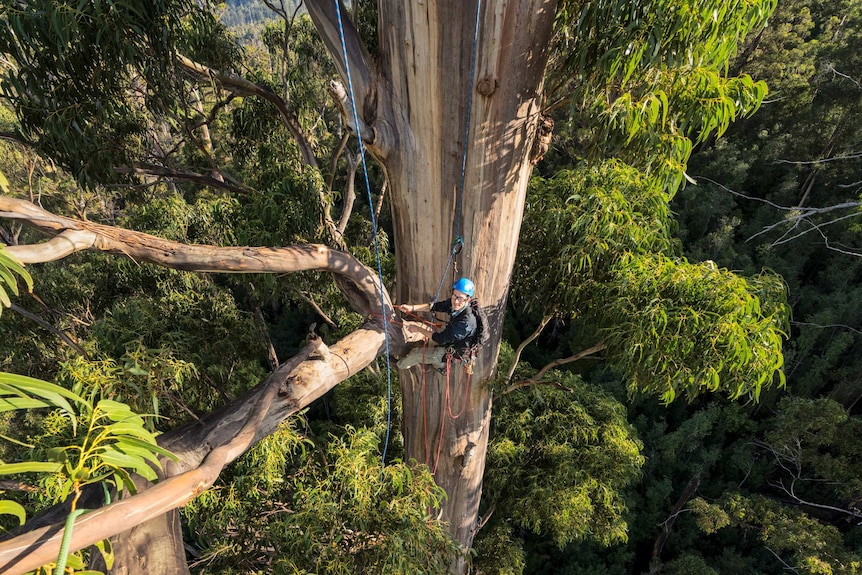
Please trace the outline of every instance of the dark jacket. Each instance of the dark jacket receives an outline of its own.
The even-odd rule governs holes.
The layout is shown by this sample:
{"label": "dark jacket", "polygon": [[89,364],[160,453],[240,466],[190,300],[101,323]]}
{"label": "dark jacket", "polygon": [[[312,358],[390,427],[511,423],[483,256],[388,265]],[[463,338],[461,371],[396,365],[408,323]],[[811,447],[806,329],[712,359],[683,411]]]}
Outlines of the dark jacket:
{"label": "dark jacket", "polygon": [[451,300],[436,302],[430,309],[435,312],[444,312],[450,314],[450,319],[447,325],[442,331],[433,333],[431,339],[440,346],[452,346],[458,351],[462,351],[472,346],[472,341],[477,329],[477,321],[469,304],[455,315],[452,315]]}

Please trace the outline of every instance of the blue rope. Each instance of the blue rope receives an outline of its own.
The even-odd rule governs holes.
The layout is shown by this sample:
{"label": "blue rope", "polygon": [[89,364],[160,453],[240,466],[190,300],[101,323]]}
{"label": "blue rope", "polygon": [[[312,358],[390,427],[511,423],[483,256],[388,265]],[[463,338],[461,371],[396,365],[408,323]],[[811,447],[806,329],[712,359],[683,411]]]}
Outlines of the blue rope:
{"label": "blue rope", "polygon": [[385,301],[383,291],[383,279],[378,237],[378,229],[371,192],[363,142],[360,131],[360,126],[351,76],[342,21],[340,0],[334,0],[335,4],[342,50],[351,104],[360,152],[367,195],[370,209],[375,251],[377,266],[385,342],[387,375],[387,426],[382,458],[382,463],[385,467],[385,462],[391,427],[391,369],[389,352],[388,319],[386,314]]}
{"label": "blue rope", "polygon": [[454,239],[449,259],[445,268],[432,303],[437,303],[444,282],[450,266],[454,258],[461,250],[463,246],[462,229],[461,221],[464,186],[468,153],[468,145],[470,132],[476,57],[482,0],[478,0],[474,28],[474,36],[471,54],[470,77],[464,139],[460,180],[456,203],[455,219],[453,227]]}
{"label": "blue rope", "polygon": [[475,77],[475,67],[482,0],[478,0],[476,14],[474,30],[474,36],[471,56],[470,79],[470,87],[468,93],[468,97],[464,143],[459,191],[456,204],[456,226],[455,233],[456,241],[461,240],[461,215],[462,201],[465,178],[470,130],[474,83]]}

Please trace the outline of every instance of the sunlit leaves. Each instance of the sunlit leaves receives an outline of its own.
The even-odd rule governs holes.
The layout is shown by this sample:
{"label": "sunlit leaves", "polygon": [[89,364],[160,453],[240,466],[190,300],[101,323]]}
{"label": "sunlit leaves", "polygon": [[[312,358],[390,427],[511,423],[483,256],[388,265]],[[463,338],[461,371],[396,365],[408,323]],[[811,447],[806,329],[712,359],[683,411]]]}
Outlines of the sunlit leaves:
{"label": "sunlit leaves", "polygon": [[26,518],[26,512],[23,506],[13,501],[3,500],[0,503],[0,515],[14,515],[18,520],[19,525],[23,525]]}
{"label": "sunlit leaves", "polygon": [[[351,574],[358,573],[402,573],[433,574],[443,572],[458,549],[439,521],[429,516],[429,509],[439,506],[444,494],[424,467],[412,467],[395,460],[382,467],[379,453],[380,439],[374,432],[347,427],[341,437],[330,436],[328,445],[317,448],[288,428],[283,428],[237,462],[232,480],[218,486],[191,503],[186,511],[197,534],[210,542],[200,563],[212,570],[223,565],[270,572]],[[230,521],[238,527],[226,533],[221,526],[223,521]],[[273,554],[272,546],[280,550]]]}
{"label": "sunlit leaves", "polygon": [[682,393],[689,399],[704,391],[720,392],[734,399],[742,397],[758,400],[762,388],[775,384],[783,385],[781,346],[788,329],[788,317],[783,284],[778,276],[769,273],[747,280],[726,270],[719,269],[711,262],[692,264],[680,259],[646,255],[640,256],[631,255],[621,259],[615,271],[616,278],[601,295],[600,309],[609,319],[605,331],[609,353],[629,379],[630,391],[659,394],[666,404]]}
{"label": "sunlit leaves", "polygon": [[734,494],[729,494],[714,504],[710,504],[701,499],[694,500],[691,509],[699,516],[699,523],[708,533],[712,530],[734,528],[743,533],[753,535],[771,552],[768,556],[775,560],[775,569],[791,568],[793,572],[809,575],[840,574],[850,575],[862,573],[862,558],[857,552],[849,551],[845,545],[840,531],[835,527],[820,521],[804,513],[799,509],[787,508],[777,501],[760,496],[746,497]]}
{"label": "sunlit leaves", "polygon": [[727,65],[745,34],[762,27],[775,6],[774,0],[755,0],[731,4],[718,0],[677,0],[637,1],[600,0],[587,2],[564,1],[559,10],[559,32],[551,60],[550,101],[571,100],[575,122],[588,127],[589,137],[572,148],[571,153],[579,157],[620,157],[659,178],[672,195],[681,185],[692,142],[700,142],[712,134],[721,135],[734,119],[754,113],[766,93],[766,85],[747,76],[727,77]]}
{"label": "sunlit leaves", "polygon": [[10,254],[4,250],[5,245],[0,243],[0,314],[2,314],[3,308],[11,306],[11,300],[9,294],[17,296],[19,294],[18,277],[25,282],[28,290],[32,291],[33,285],[33,280],[29,273],[19,261]]}
{"label": "sunlit leaves", "polygon": [[134,472],[151,481],[157,480],[155,470],[161,467],[159,456],[173,458],[172,454],[157,445],[155,435],[146,429],[143,417],[131,411],[128,405],[108,399],[100,399],[95,403],[57,385],[14,374],[0,373],[0,405],[4,410],[35,409],[44,408],[60,410],[69,421],[72,432],[69,442],[41,450],[35,445],[31,446],[36,456],[32,460],[18,463],[0,463],[0,475],[15,475],[25,473],[48,473],[57,476],[59,488],[58,499],[64,499],[72,492],[79,493],[82,486],[112,478],[118,490],[125,488],[134,493],[135,489],[129,473]]}
{"label": "sunlit leaves", "polygon": [[655,180],[620,162],[610,161],[598,166],[577,171],[563,171],[551,179],[532,178],[521,235],[529,239],[521,243],[515,274],[514,297],[545,312],[555,311],[562,316],[576,315],[590,306],[595,282],[605,279],[623,253],[671,252],[677,249],[671,235],[671,219],[666,194]]}
{"label": "sunlit leaves", "polygon": [[623,406],[604,392],[586,385],[576,376],[553,373],[549,378],[572,391],[539,386],[506,394],[495,401],[496,410],[486,472],[486,491],[501,513],[510,518],[515,525],[550,536],[558,545],[589,538],[606,545],[627,540],[626,509],[623,489],[637,480],[643,461],[640,444],[628,422]]}
{"label": "sunlit leaves", "polygon": [[608,360],[623,371],[632,392],[656,393],[667,403],[681,393],[690,399],[704,391],[721,392],[732,398],[747,397],[757,399],[763,387],[783,382],[781,345],[789,327],[785,288],[779,277],[768,272],[748,280],[708,262],[694,265],[679,257],[671,232],[671,218],[666,195],[658,182],[621,163],[610,161],[597,168],[561,173],[551,180],[533,179],[523,230],[532,241],[524,242],[516,270],[515,298],[561,316],[580,316],[608,344]]}

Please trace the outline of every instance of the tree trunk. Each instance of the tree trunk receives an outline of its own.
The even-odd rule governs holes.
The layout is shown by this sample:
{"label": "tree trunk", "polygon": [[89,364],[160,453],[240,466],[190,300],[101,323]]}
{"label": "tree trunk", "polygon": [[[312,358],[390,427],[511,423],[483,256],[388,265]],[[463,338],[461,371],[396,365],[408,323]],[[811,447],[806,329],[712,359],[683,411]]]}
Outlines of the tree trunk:
{"label": "tree trunk", "polygon": [[[449,297],[451,281],[462,274],[476,283],[478,300],[488,313],[491,342],[479,352],[473,375],[467,378],[459,364],[454,366],[449,380],[433,371],[424,379],[418,367],[400,374],[404,405],[404,432],[407,457],[431,464],[437,482],[449,494],[441,512],[455,538],[467,549],[475,537],[493,397],[486,386],[496,367],[505,304],[516,251],[528,179],[532,170],[531,147],[540,118],[541,94],[557,0],[499,0],[481,4],[479,0],[379,0],[379,52],[373,61],[342,9],[343,29],[332,0],[307,0],[306,6],[357,105],[358,119],[346,111],[348,125],[358,132],[385,171],[388,181],[394,228],[399,302],[422,302]],[[267,255],[263,249],[250,254],[237,247],[214,268],[198,260],[213,256],[201,250],[186,261],[186,252],[161,251],[161,246],[140,246],[158,264],[201,271],[277,271],[277,262],[258,270],[254,259]],[[350,275],[351,267],[304,251],[301,258],[317,268]],[[70,250],[89,248],[90,230],[73,227],[62,234]],[[381,350],[378,337],[365,344],[356,367],[366,364]],[[308,384],[320,390],[348,376],[329,378],[315,374]],[[448,264],[455,239],[463,239],[463,250]],[[461,557],[453,566],[454,573],[466,571],[466,559]],[[168,532],[170,527],[161,521],[150,533]],[[365,300],[353,289],[344,290],[349,299]],[[146,566],[129,566],[129,572],[147,572]],[[341,52],[342,37],[347,48],[347,67]],[[368,307],[367,301],[351,302],[357,308]],[[102,249],[124,254],[127,248]],[[44,249],[60,249],[52,241]],[[140,237],[127,238],[133,246]],[[177,545],[170,554],[180,554]],[[392,351],[397,354],[403,340]]]}
{"label": "tree trunk", "polygon": [[[555,0],[504,0],[482,4],[475,49],[475,69],[471,66],[477,3],[454,0],[421,3],[387,0],[381,1],[379,35],[382,71],[392,82],[380,114],[398,133],[398,145],[382,156],[391,189],[398,281],[397,301],[415,303],[432,301],[443,281],[439,299],[448,298],[453,278],[469,276],[477,285],[476,296],[489,315],[491,342],[480,351],[472,378],[454,364],[447,389],[446,377],[432,370],[423,377],[417,367],[400,374],[404,405],[404,431],[407,456],[430,464],[438,484],[449,494],[442,512],[453,534],[463,546],[470,547],[475,533],[486,454],[492,398],[486,384],[495,371],[508,288],[514,261],[528,178],[532,168],[529,153],[540,114],[540,96],[556,4]],[[464,248],[446,270],[453,243],[460,234]],[[454,571],[464,572],[465,566],[461,560]],[[467,159],[461,188],[463,154]]]}

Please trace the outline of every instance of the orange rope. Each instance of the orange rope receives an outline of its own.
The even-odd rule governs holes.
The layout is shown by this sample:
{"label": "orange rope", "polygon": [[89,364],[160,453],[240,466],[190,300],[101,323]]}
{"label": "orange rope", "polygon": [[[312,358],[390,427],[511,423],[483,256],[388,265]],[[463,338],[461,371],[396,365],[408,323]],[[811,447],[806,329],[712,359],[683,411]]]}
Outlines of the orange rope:
{"label": "orange rope", "polygon": [[463,398],[461,407],[457,415],[452,413],[452,409],[451,398],[449,398],[449,379],[448,368],[447,370],[447,400],[446,402],[449,416],[453,419],[458,419],[463,413],[467,404],[467,395],[469,387],[470,377],[471,377],[469,373],[465,373],[467,369],[462,369],[461,376],[461,380],[459,383],[460,391],[459,395]]}

